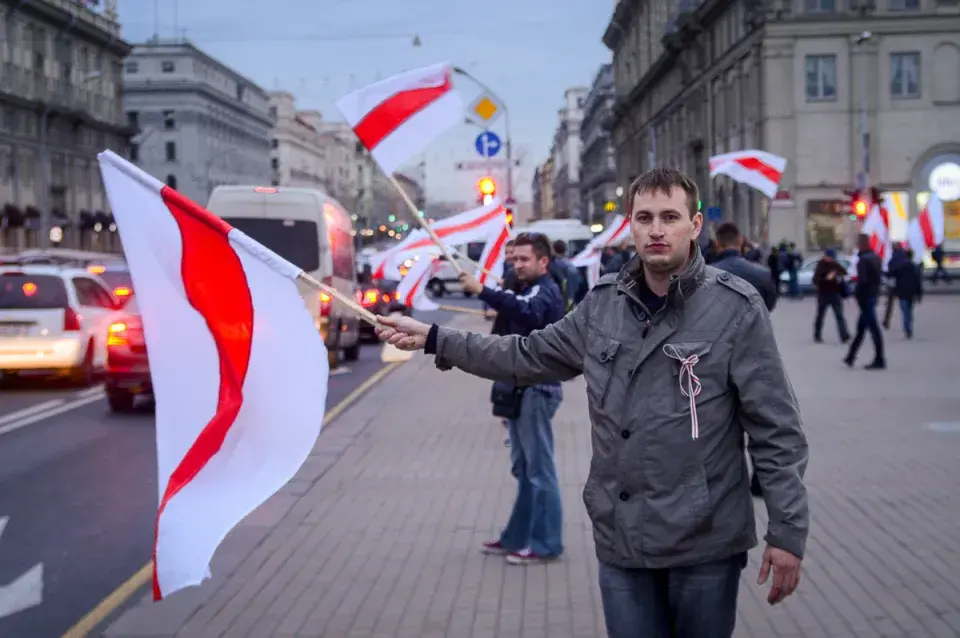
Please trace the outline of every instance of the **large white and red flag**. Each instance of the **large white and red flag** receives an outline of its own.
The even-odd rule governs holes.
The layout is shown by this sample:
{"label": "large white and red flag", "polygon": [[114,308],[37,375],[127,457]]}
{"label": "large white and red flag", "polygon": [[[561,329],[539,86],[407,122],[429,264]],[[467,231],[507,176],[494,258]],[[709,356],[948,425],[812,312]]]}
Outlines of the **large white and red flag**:
{"label": "large white and red flag", "polygon": [[787,163],[786,159],[768,152],[759,150],[745,150],[726,153],[710,157],[709,162],[710,178],[720,175],[725,175],[737,182],[745,184],[762,192],[769,198],[773,199],[776,195]]}
{"label": "large white and red flag", "polygon": [[[486,241],[507,225],[507,211],[500,203],[495,202],[437,221],[430,225],[437,236],[446,246],[459,246],[468,243]],[[390,250],[391,256],[384,267],[384,277],[398,280],[401,276],[397,265],[414,256],[441,255],[441,250],[425,230],[419,229],[412,232],[401,242]]]}
{"label": "large white and red flag", "polygon": [[390,175],[413,156],[419,153],[433,140],[449,128],[463,121],[464,107],[461,97],[454,89],[452,79],[452,66],[446,62],[409,71],[375,83],[345,96],[337,102],[337,106],[360,140],[386,174]]}
{"label": "large white and red flag", "polygon": [[209,564],[217,547],[232,528],[291,479],[309,455],[321,428],[327,391],[328,369],[326,349],[294,283],[302,270],[108,150],[98,156],[106,190],[125,251],[138,300],[156,400],[156,431],[160,499],[155,529],[153,594],[156,601],[182,588],[199,584],[209,573]]}
{"label": "large white and red flag", "polygon": [[604,248],[611,245],[616,245],[628,239],[630,234],[629,218],[621,215],[616,215],[607,227],[593,238],[582,251],[571,259],[574,266],[585,267],[599,261]]}
{"label": "large white and red flag", "polygon": [[439,305],[428,298],[424,292],[434,269],[434,257],[425,255],[415,261],[397,287],[397,298],[406,306],[414,310],[431,311],[439,309]]}
{"label": "large white and red flag", "polygon": [[892,255],[892,239],[889,230],[889,218],[887,209],[883,206],[875,204],[867,215],[861,227],[861,233],[869,236],[871,249],[880,257],[885,267]]}
{"label": "large white and red flag", "polygon": [[930,198],[922,211],[910,221],[908,228],[908,242],[914,253],[914,260],[922,261],[927,252],[943,242],[945,234],[945,225],[943,204],[942,200],[935,195],[931,194]]}
{"label": "large white and red flag", "polygon": [[506,245],[510,238],[510,227],[505,223],[496,233],[488,238],[479,262],[481,269],[474,274],[480,285],[499,287],[499,282],[502,278],[505,264]]}

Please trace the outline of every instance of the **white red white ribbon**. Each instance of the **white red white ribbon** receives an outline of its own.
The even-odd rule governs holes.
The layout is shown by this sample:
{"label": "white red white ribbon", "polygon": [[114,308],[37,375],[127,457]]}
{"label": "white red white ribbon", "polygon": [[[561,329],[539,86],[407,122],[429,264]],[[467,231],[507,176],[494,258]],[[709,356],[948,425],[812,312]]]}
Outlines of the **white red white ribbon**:
{"label": "white red white ribbon", "polygon": [[698,417],[696,407],[696,398],[701,391],[702,387],[700,380],[694,371],[694,367],[699,361],[699,356],[694,354],[684,358],[672,344],[665,344],[662,349],[667,356],[680,362],[680,369],[678,379],[681,392],[684,396],[689,398],[689,404],[691,416],[691,431],[692,439],[697,440],[699,435]]}

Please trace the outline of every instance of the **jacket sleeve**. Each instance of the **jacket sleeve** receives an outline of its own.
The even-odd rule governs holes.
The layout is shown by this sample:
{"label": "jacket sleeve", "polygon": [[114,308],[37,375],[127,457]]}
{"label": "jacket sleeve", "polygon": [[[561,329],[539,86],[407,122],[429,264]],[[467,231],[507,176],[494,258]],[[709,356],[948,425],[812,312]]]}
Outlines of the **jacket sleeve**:
{"label": "jacket sleeve", "polygon": [[735,339],[730,371],[732,383],[737,390],[740,404],[738,411],[739,419],[748,436],[748,448],[767,508],[769,521],[765,542],[803,558],[809,526],[808,498],[803,479],[808,459],[808,445],[804,434],[797,400],[777,346],[769,314],[755,305],[741,320]]}
{"label": "jacket sleeve", "polygon": [[771,278],[768,277],[762,285],[763,289],[761,292],[768,312],[773,311],[776,305],[779,296],[778,291]]}
{"label": "jacket sleeve", "polygon": [[814,286],[819,288],[823,282],[826,275],[826,270],[827,266],[825,261],[821,260],[815,268],[814,273],[812,278],[812,282]]}
{"label": "jacket sleeve", "polygon": [[498,336],[438,327],[436,341],[436,363],[438,368],[446,370],[455,367],[476,376],[496,381],[508,382],[521,387],[552,381],[566,381],[579,375],[582,371],[586,338],[586,304],[582,303],[572,312],[559,321],[523,337],[516,335]]}
{"label": "jacket sleeve", "polygon": [[539,286],[534,287],[529,295],[520,296],[505,291],[495,290],[485,287],[478,296],[480,300],[488,304],[495,310],[501,313],[508,314],[513,322],[530,330],[541,328],[546,324],[551,309],[555,306],[562,306],[563,300],[559,298],[555,298],[551,291],[544,286]]}

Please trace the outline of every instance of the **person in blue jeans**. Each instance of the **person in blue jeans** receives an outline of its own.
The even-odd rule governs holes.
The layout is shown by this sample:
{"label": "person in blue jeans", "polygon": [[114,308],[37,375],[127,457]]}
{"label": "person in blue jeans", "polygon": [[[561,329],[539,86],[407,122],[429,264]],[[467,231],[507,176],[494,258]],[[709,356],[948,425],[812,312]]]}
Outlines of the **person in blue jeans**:
{"label": "person in blue jeans", "polygon": [[905,253],[904,259],[895,266],[889,266],[889,273],[893,279],[894,293],[898,299],[901,312],[904,335],[908,340],[913,338],[913,317],[915,304],[921,301],[923,293],[922,264],[914,263],[914,252],[908,249]]}
{"label": "person in blue jeans", "polygon": [[[510,564],[522,565],[557,559],[562,553],[562,502],[555,460],[552,420],[562,400],[562,389],[559,382],[545,382],[523,388],[519,404],[519,414],[508,422],[512,467],[512,471],[517,480],[517,496],[509,519],[499,538],[482,544],[481,551],[488,554],[504,555]],[[468,273],[460,276],[465,290],[474,294],[497,311],[503,330],[500,334],[525,336],[560,320],[565,314],[565,300],[559,287],[547,271],[552,257],[548,237],[538,233],[522,233],[514,239],[513,271],[519,283],[518,290],[494,290],[481,285]]]}
{"label": "person in blue jeans", "polygon": [[860,312],[857,322],[856,333],[844,362],[849,368],[854,365],[858,352],[867,332],[869,332],[873,341],[875,356],[873,361],[864,368],[871,370],[881,370],[886,368],[883,338],[877,314],[877,308],[883,280],[882,262],[879,257],[871,248],[869,235],[859,234],[858,242],[857,280],[854,293]]}

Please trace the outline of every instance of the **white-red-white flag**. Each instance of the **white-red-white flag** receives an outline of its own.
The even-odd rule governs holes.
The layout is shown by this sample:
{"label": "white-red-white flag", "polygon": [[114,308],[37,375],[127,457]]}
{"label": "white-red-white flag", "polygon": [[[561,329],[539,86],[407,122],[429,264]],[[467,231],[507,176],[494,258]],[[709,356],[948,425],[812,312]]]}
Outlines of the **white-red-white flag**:
{"label": "white-red-white flag", "polygon": [[199,584],[209,573],[209,564],[217,547],[231,529],[290,480],[310,454],[321,428],[327,391],[328,369],[326,349],[295,283],[302,270],[108,150],[98,156],[105,187],[122,241],[138,299],[156,401],[156,432],[160,498],[155,530],[153,594],[156,601],[182,588]]}
{"label": "white-red-white flag", "polygon": [[910,221],[908,228],[908,242],[914,253],[914,257],[917,261],[921,261],[927,252],[943,242],[945,234],[945,225],[943,203],[936,195],[931,194],[926,206],[918,215]]}
{"label": "white-red-white flag", "polygon": [[[458,246],[474,242],[485,241],[507,225],[507,210],[497,202],[439,220],[430,225],[440,240],[447,246]],[[426,231],[419,229],[412,232],[401,242],[389,251],[393,254],[384,267],[384,274],[387,278],[400,279],[398,265],[413,256],[440,255],[441,251]]]}
{"label": "white-red-white flag", "polygon": [[506,251],[506,244],[510,237],[510,230],[508,225],[504,224],[497,233],[488,238],[479,262],[482,269],[476,272],[475,276],[480,284],[485,286],[498,287],[504,271]]}
{"label": "white-red-white flag", "polygon": [[608,246],[619,244],[629,238],[630,234],[629,218],[617,214],[611,221],[609,225],[592,239],[583,250],[571,259],[574,266],[585,267],[595,262],[599,262],[604,248]]}
{"label": "white-red-white flag", "polygon": [[337,102],[337,106],[360,140],[386,174],[390,175],[413,156],[419,153],[432,141],[446,130],[463,121],[464,107],[461,97],[454,89],[452,79],[452,66],[447,62],[409,71],[375,83],[347,95]]}
{"label": "white-red-white flag", "polygon": [[397,298],[406,306],[414,310],[431,311],[439,309],[439,305],[428,298],[425,293],[426,288],[433,270],[434,260],[433,256],[423,255],[413,263],[398,285],[397,290]]}
{"label": "white-red-white flag", "polygon": [[709,157],[710,178],[720,175],[725,175],[738,182],[753,187],[772,199],[776,196],[787,162],[785,158],[760,150],[742,150]]}
{"label": "white-red-white flag", "polygon": [[869,236],[871,249],[880,257],[884,265],[888,263],[892,255],[892,241],[889,230],[889,223],[888,212],[884,206],[874,205],[866,217],[861,228],[861,233]]}

